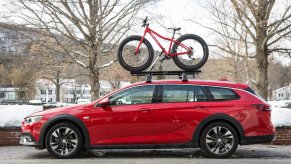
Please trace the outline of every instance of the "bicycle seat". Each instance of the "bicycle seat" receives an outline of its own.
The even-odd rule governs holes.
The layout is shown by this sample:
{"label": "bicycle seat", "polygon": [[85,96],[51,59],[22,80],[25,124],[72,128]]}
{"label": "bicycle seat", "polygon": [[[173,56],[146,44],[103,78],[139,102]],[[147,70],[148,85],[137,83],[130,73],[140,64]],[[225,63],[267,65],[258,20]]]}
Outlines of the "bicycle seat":
{"label": "bicycle seat", "polygon": [[177,31],[181,30],[181,27],[176,28],[172,27],[167,29]]}

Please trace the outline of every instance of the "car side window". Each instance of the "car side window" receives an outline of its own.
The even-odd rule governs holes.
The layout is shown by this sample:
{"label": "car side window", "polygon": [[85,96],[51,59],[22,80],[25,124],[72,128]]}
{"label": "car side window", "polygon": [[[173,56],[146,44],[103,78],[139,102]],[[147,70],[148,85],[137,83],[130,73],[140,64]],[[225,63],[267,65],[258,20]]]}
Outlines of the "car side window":
{"label": "car side window", "polygon": [[194,100],[198,102],[205,101],[209,100],[207,98],[207,96],[204,91],[203,87],[199,86],[195,86],[195,96]]}
{"label": "car side window", "polygon": [[153,85],[147,85],[145,86],[140,86],[127,89],[110,96],[109,98],[110,102],[110,105],[121,105],[140,104],[147,104],[152,102],[155,86]]}
{"label": "car side window", "polygon": [[240,97],[231,89],[226,88],[212,87],[207,87],[211,94],[213,98],[213,100],[217,101],[232,100],[238,99]]}
{"label": "car side window", "polygon": [[194,93],[193,86],[189,85],[163,85],[162,88],[163,88],[162,97],[162,102],[193,102],[194,100]]}

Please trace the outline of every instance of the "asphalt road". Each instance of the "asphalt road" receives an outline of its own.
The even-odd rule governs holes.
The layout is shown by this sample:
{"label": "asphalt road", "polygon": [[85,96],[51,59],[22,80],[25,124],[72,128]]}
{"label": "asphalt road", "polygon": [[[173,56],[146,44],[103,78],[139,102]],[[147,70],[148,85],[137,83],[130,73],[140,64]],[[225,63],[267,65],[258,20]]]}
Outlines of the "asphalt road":
{"label": "asphalt road", "polygon": [[45,150],[40,151],[30,147],[20,146],[14,146],[0,147],[0,163],[39,163],[43,164],[48,163],[60,164],[67,163],[91,163],[114,164],[114,163],[123,164],[187,164],[191,163],[196,164],[217,164],[221,163],[226,164],[267,164],[282,163],[291,164],[291,146],[257,145],[253,145],[249,146],[241,146],[229,159],[209,159],[202,157],[199,149],[185,149],[149,150],[108,150],[88,151],[79,157],[74,159],[55,159]]}

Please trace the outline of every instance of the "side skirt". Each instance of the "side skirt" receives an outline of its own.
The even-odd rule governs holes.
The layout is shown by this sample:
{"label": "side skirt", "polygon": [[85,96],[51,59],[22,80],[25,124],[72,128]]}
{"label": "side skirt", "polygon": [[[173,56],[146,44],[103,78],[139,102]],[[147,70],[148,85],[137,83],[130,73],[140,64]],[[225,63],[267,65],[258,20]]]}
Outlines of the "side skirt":
{"label": "side skirt", "polygon": [[91,149],[159,149],[176,148],[196,148],[196,146],[192,143],[194,142],[187,142],[189,143],[177,144],[139,144],[121,145],[95,145],[89,146],[86,148]]}

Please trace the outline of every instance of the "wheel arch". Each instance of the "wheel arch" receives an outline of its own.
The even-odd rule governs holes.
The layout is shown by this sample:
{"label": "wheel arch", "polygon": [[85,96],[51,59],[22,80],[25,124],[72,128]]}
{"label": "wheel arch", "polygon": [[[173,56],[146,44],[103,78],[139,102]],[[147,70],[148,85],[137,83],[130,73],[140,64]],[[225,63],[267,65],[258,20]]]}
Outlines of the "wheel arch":
{"label": "wheel arch", "polygon": [[200,122],[194,132],[193,137],[193,142],[195,147],[199,147],[200,145],[200,137],[204,128],[208,125],[215,122],[225,122],[234,127],[235,130],[237,131],[239,139],[239,143],[240,145],[241,141],[244,137],[244,131],[242,126],[239,121],[238,121],[234,118],[226,114],[220,113],[216,114],[214,114],[205,118],[202,122]]}
{"label": "wheel arch", "polygon": [[60,114],[62,115],[58,115],[48,120],[42,127],[40,132],[39,143],[39,144],[42,149],[46,148],[45,142],[45,138],[47,133],[50,128],[59,123],[65,123],[63,122],[71,123],[77,126],[81,132],[83,138],[83,142],[85,146],[86,147],[90,146],[90,138],[88,130],[84,123],[78,118],[74,116],[67,114]]}

